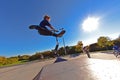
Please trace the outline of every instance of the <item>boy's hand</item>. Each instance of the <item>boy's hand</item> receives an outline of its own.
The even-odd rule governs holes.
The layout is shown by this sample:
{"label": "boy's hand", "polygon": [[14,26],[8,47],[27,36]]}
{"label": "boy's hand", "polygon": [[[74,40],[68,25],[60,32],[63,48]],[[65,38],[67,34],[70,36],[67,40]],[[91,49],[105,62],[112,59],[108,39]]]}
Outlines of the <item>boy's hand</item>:
{"label": "boy's hand", "polygon": [[57,30],[53,29],[50,31],[55,32],[60,32]]}
{"label": "boy's hand", "polygon": [[54,32],[58,32],[58,30],[54,29],[53,30]]}
{"label": "boy's hand", "polygon": [[57,30],[55,30],[55,32],[60,32]]}

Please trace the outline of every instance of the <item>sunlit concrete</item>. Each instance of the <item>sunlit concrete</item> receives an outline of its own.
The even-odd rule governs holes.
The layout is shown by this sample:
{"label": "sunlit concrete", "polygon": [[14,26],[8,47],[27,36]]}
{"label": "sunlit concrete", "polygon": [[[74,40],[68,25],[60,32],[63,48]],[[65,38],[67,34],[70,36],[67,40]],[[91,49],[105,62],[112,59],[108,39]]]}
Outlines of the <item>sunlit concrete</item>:
{"label": "sunlit concrete", "polygon": [[[62,57],[68,61],[57,63],[54,64],[55,59],[53,59],[41,62],[40,61],[29,63],[22,65],[15,66],[3,68],[0,68],[0,80],[33,80],[38,73],[38,75],[36,79],[39,80],[120,80],[120,60],[119,60],[120,58],[116,58],[113,54],[95,53],[92,53],[91,56],[93,58],[89,59],[88,60],[87,55],[69,56]],[[39,72],[41,71],[41,75]],[[42,69],[42,71],[40,70]]]}
{"label": "sunlit concrete", "polygon": [[93,57],[89,59],[89,58],[80,57],[75,59],[64,62],[57,63],[48,65],[44,67],[43,68],[41,72],[40,72],[38,77],[35,78],[35,80],[120,80],[120,61],[113,56],[114,55],[104,54],[97,54],[96,56],[96,54],[92,56]]}

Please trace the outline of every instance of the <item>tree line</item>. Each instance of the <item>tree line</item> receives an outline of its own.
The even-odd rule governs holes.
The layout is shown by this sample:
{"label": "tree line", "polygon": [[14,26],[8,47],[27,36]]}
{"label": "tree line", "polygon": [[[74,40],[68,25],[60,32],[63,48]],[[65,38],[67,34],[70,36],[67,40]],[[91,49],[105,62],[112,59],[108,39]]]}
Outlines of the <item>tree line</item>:
{"label": "tree line", "polygon": [[[15,63],[21,61],[29,61],[38,60],[42,60],[46,59],[55,58],[54,51],[55,50],[49,50],[51,51],[37,52],[35,54],[31,55],[20,55],[12,57],[7,58],[2,56],[0,56],[0,66],[3,65]],[[89,45],[86,45],[89,47],[89,51],[91,52],[98,51],[108,50],[112,50],[113,45],[115,44],[119,46],[120,46],[120,36],[116,39],[112,40],[108,37],[102,36],[100,37],[99,37],[96,43],[93,43]],[[82,53],[83,44],[82,41],[78,41],[78,43],[76,45],[72,46],[66,46],[64,49],[64,47],[59,48],[57,53],[61,56],[67,55],[79,53]],[[67,54],[65,52],[65,48],[66,50]]]}

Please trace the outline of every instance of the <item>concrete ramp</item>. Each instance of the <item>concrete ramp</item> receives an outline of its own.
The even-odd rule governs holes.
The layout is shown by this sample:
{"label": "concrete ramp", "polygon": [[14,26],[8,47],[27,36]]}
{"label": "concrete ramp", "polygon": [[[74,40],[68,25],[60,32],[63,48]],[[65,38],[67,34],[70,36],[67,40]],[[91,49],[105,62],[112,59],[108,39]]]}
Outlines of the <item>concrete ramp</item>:
{"label": "concrete ramp", "polygon": [[89,58],[79,58],[75,59],[67,61],[51,64],[43,67],[43,68],[40,72],[33,80],[120,80],[120,61],[115,59],[109,60],[99,59],[93,58],[87,59]]}

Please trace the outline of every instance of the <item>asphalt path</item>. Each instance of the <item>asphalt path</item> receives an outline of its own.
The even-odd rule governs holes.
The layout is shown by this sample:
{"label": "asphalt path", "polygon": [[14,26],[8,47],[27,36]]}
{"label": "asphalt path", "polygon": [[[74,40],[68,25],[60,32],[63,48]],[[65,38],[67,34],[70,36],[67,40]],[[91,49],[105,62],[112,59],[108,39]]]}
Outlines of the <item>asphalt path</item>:
{"label": "asphalt path", "polygon": [[38,61],[34,62],[21,65],[14,66],[2,68],[0,68],[0,80],[32,80],[39,72],[44,65],[47,65],[53,63],[54,60],[50,60],[48,61],[44,61],[42,62]]}

